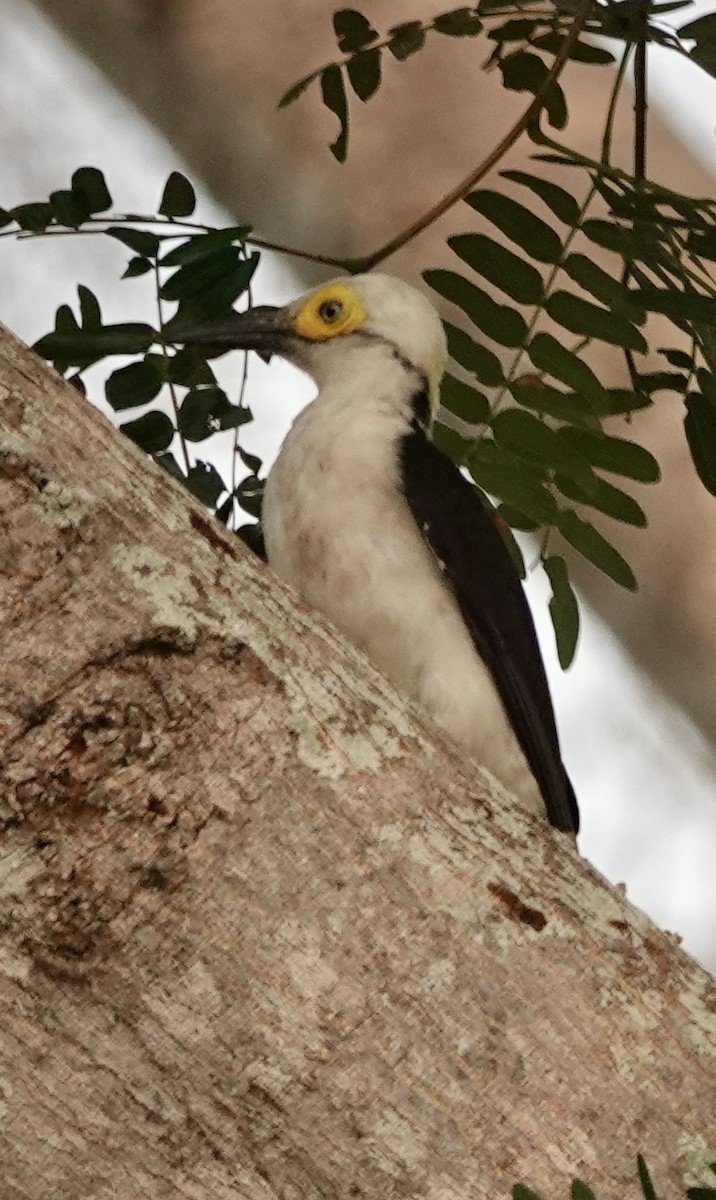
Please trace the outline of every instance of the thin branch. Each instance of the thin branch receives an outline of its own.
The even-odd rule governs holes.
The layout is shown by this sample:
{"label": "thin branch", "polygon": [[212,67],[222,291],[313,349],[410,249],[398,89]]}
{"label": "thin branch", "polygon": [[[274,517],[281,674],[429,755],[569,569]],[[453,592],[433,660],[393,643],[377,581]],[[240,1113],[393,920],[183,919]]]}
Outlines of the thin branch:
{"label": "thin branch", "polygon": [[636,45],[634,71],[635,98],[634,103],[635,118],[634,141],[634,176],[636,181],[640,182],[645,179],[646,171],[647,105],[647,45],[645,39],[641,39]]}
{"label": "thin branch", "polygon": [[329,256],[302,250],[264,239],[249,235],[243,239],[248,244],[260,249],[270,251],[308,261],[321,265],[325,265],[348,271],[352,270],[352,265],[355,260]]}
{"label": "thin branch", "polygon": [[[647,101],[647,45],[645,36],[642,36],[635,46],[634,79],[635,94],[634,103],[634,179],[637,189],[644,183],[646,171]],[[624,356],[632,387],[637,394],[642,390],[633,353],[628,347],[624,347]],[[622,284],[627,287],[632,271],[632,262],[626,262],[622,276]],[[643,19],[646,24],[649,9],[642,4]],[[634,226],[639,222],[635,215]]]}
{"label": "thin branch", "polygon": [[[191,469],[191,464],[185,439],[179,428],[179,407],[174,384],[168,379],[168,386],[176,427],[186,471],[188,476]],[[154,271],[156,291],[156,299],[158,318],[158,338],[163,356],[168,362],[167,349],[163,329],[163,316],[160,291],[161,285],[159,264],[155,260]]]}
{"label": "thin branch", "polygon": [[[169,225],[193,232],[208,233],[217,231],[215,226],[152,215],[126,214],[115,214],[104,218],[88,218],[84,228],[65,228],[49,227],[43,230],[4,230],[0,232],[0,238],[11,237],[21,240],[51,237],[86,236],[106,233],[117,224],[146,225]],[[350,270],[352,260],[314,253],[261,238],[248,234],[241,241],[257,248],[344,270]],[[184,233],[168,233],[156,235],[166,241],[184,236]]]}
{"label": "thin branch", "polygon": [[376,251],[353,263],[351,270],[369,270],[396,252],[440,217],[468,194],[517,141],[523,132],[536,122],[544,106],[550,90],[559,77],[592,11],[595,0],[582,0],[563,43],[544,82],[525,111],[502,140],[478,166],[432,208],[403,231]]}
{"label": "thin branch", "polygon": [[[534,308],[523,343],[517,350],[510,365],[505,372],[505,382],[497,394],[491,406],[493,416],[498,412],[520,365],[527,345],[544,311],[544,305],[564,264],[572,242],[579,232],[596,191],[596,182],[593,180],[585,198],[582,202],[576,222],[566,236],[558,262],[554,264],[544,285],[542,301]],[[614,121],[619,97],[632,47],[626,46],[614,79],[607,111],[602,146],[602,161],[605,165],[609,164]]]}
{"label": "thin branch", "polygon": [[611,94],[606,118],[602,143],[601,156],[602,165],[606,167],[611,165],[611,148],[618,101],[632,49],[631,43],[626,45],[622,55]]}

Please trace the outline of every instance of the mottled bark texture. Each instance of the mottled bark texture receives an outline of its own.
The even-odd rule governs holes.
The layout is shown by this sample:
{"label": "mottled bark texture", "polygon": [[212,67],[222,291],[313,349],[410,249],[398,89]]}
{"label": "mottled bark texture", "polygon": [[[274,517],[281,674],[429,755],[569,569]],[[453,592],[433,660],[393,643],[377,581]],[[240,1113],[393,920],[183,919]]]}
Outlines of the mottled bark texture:
{"label": "mottled bark texture", "polygon": [[0,1193],[4,1200],[269,1200],[412,1197],[451,1200],[506,1196],[519,1179],[560,1198],[574,1174],[590,1180],[601,1200],[634,1195],[634,1155],[643,1150],[665,1188],[699,1176],[716,1107],[714,991],[706,974],[576,855],[570,840],[524,814],[474,765],[463,761],[332,629],[321,623],[175,484],[19,344],[4,334],[0,346],[0,802],[4,830],[0,844]]}
{"label": "mottled bark texture", "polygon": [[[277,114],[275,104],[288,85],[337,55],[329,18],[339,3],[308,0],[103,0],[34,0],[38,7],[74,38],[165,133],[196,172],[239,219],[251,221],[266,234],[329,254],[367,253],[415,219],[478,163],[525,105],[528,98],[504,92],[494,78],[478,69],[488,51],[469,40],[430,37],[424,50],[404,64],[387,61],[383,89],[365,108],[353,98],[352,148],[347,165],[338,166],[325,148],[338,123],[321,105],[317,88],[293,108]],[[716,737],[716,505],[695,476],[682,432],[683,404],[678,396],[661,397],[659,408],[630,427],[619,421],[613,432],[646,440],[664,466],[664,484],[637,493],[650,521],[647,533],[589,514],[632,563],[641,586],[637,596],[630,597],[573,554],[573,571],[589,600],[661,686],[683,706],[712,739]],[[611,72],[577,65],[564,74],[570,102],[569,141],[597,155]],[[651,108],[649,120],[648,174],[697,195],[713,193],[713,177],[684,148]],[[443,243],[448,232],[478,227],[477,215],[461,206],[388,263],[387,268],[414,280],[424,266],[455,265]],[[433,0],[373,0],[363,7],[378,30],[409,19],[428,19],[451,4]],[[632,161],[633,116],[627,95],[615,126],[614,161],[627,167]],[[598,367],[615,386],[628,383],[621,356],[602,348]],[[525,139],[510,154],[509,166],[529,168],[534,146]],[[675,345],[674,329],[663,321],[652,325],[654,346]],[[656,357],[645,369],[664,369]]]}

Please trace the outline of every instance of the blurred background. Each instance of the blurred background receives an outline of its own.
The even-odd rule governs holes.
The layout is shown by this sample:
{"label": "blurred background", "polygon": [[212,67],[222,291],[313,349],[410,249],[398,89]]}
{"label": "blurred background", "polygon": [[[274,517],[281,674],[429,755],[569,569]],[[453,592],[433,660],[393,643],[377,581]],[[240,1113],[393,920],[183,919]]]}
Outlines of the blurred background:
{"label": "blurred background", "polygon": [[[154,211],[170,170],[184,170],[198,188],[198,218],[214,224],[252,223],[266,237],[338,256],[370,251],[429,207],[477,163],[525,104],[478,69],[486,51],[474,42],[436,38],[409,63],[389,65],[380,94],[355,116],[349,162],[338,167],[325,146],[335,136],[334,121],[312,93],[286,112],[277,112],[276,101],[291,83],[335,56],[330,5],[320,0],[133,0],[0,0],[0,205],[45,198],[83,164],[103,168],[118,211]],[[547,608],[548,588],[537,572],[528,585],[554,693],[566,761],[584,813],[580,850],[663,928],[680,934],[688,951],[716,970],[716,502],[697,481],[682,437],[683,403],[672,394],[624,433],[647,444],[662,464],[664,481],[637,494],[651,521],[646,531],[620,526],[607,532],[638,574],[640,592],[634,597],[574,560],[586,612],[576,664],[564,675],[557,665]],[[153,304],[145,279],[117,285],[128,256],[108,239],[69,236],[28,241],[0,238],[0,320],[30,343],[51,329],[57,304],[74,301],[78,281],[97,291],[106,320],[152,318]],[[716,163],[716,81],[667,51],[650,51],[650,176],[696,195],[713,195]],[[248,397],[256,419],[241,443],[271,462],[294,415],[312,395],[311,383],[284,364],[251,362]],[[610,71],[576,65],[564,83],[572,109],[568,140],[589,153],[598,145]],[[415,282],[424,267],[447,265],[446,234],[476,227],[475,215],[461,205],[385,266]],[[266,254],[255,281],[254,299],[279,304],[322,275],[298,261]],[[440,0],[370,0],[365,11],[377,28],[436,15]],[[617,123],[615,162],[631,163],[629,97]],[[532,147],[518,145],[506,166],[525,166]],[[221,369],[235,380],[241,360],[232,355]],[[622,368],[617,360],[603,366],[618,387]]]}

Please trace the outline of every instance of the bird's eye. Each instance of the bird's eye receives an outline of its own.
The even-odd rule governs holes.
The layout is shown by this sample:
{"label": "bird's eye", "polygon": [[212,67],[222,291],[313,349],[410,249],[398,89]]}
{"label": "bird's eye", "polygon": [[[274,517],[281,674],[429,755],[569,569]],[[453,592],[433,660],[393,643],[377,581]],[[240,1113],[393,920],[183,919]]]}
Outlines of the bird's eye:
{"label": "bird's eye", "polygon": [[320,318],[327,324],[334,324],[342,317],[344,309],[343,303],[337,299],[331,299],[323,302],[318,310]]}

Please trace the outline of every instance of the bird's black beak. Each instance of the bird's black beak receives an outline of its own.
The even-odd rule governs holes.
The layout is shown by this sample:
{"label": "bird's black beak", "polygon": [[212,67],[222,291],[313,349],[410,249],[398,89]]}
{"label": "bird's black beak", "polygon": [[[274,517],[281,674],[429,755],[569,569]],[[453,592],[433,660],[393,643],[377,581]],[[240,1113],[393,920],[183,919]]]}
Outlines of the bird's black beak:
{"label": "bird's black beak", "polygon": [[173,343],[206,347],[214,354],[222,354],[234,349],[256,350],[266,360],[273,353],[284,354],[288,346],[293,331],[284,309],[273,306],[258,306],[241,313],[233,312],[225,317],[194,323],[190,321],[172,321],[166,328],[165,333],[168,340]]}

